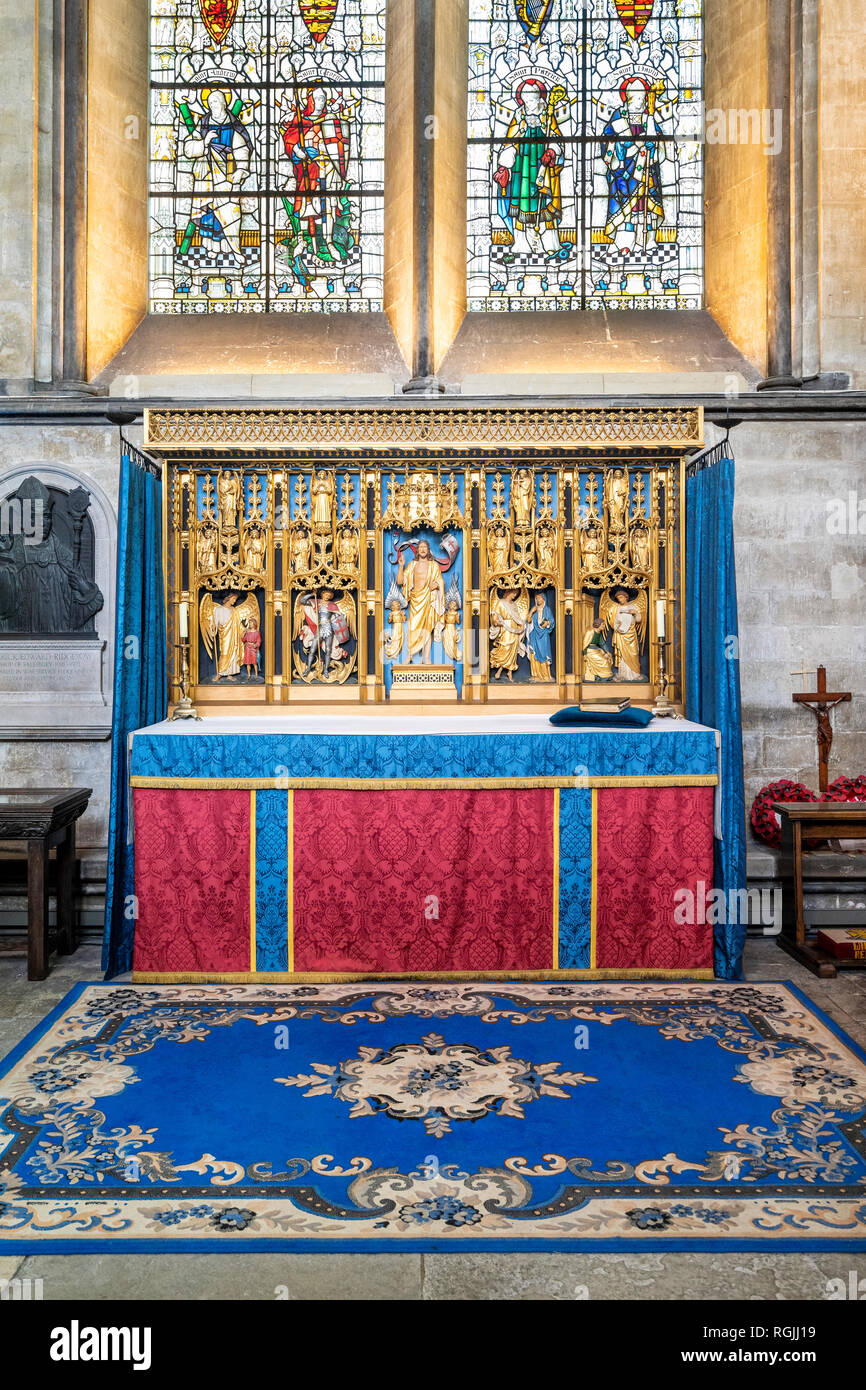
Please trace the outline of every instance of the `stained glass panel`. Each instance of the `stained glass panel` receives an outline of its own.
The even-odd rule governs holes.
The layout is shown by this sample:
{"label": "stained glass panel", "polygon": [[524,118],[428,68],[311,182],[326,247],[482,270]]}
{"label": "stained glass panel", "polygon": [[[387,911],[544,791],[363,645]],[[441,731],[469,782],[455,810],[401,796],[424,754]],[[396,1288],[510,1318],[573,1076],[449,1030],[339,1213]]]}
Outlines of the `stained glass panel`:
{"label": "stained glass panel", "polygon": [[697,309],[703,305],[702,0],[469,0],[468,187],[468,310]]}
{"label": "stained glass panel", "polygon": [[382,309],[383,237],[385,0],[151,0],[150,195],[150,310],[157,313],[330,312]]}

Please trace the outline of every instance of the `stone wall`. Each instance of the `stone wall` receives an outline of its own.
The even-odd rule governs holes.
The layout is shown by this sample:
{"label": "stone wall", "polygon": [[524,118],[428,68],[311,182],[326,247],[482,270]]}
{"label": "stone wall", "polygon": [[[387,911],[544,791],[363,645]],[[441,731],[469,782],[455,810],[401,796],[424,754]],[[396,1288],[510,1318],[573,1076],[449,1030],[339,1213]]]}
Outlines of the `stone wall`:
{"label": "stone wall", "polygon": [[0,164],[0,379],[6,379],[6,391],[27,386],[34,376],[35,304],[36,274],[33,209],[36,196],[36,146],[38,90],[35,68],[37,33],[37,5],[0,0],[0,31],[3,35],[4,80],[0,85],[0,128],[4,148]]}
{"label": "stone wall", "polygon": [[88,161],[87,237],[88,251],[87,342],[88,377],[95,377],[122,347],[144,315],[147,303],[148,71],[148,7],[137,0],[89,0],[88,83]]}
{"label": "stone wall", "polygon": [[[766,368],[767,184],[769,159],[760,143],[740,143],[730,140],[705,145],[705,238],[707,307],[729,338],[762,373]],[[707,54],[705,99],[707,111],[759,111],[767,108],[767,78],[766,49],[768,0],[707,0],[705,26]]]}
{"label": "stone wall", "polygon": [[434,212],[432,308],[432,340],[434,367],[437,372],[449,347],[454,341],[466,311],[466,147],[467,127],[466,58],[468,42],[468,24],[465,12],[455,16],[452,5],[436,5],[436,57],[434,102],[437,118],[434,134]]}
{"label": "stone wall", "polygon": [[820,157],[820,333],[822,371],[849,371],[853,387],[866,387],[866,277],[863,273],[866,236],[866,96],[861,47],[857,40],[862,29],[863,9],[859,0],[834,0],[834,4],[820,4],[818,135]]}
{"label": "stone wall", "polygon": [[[83,738],[40,740],[0,738],[0,784],[39,787],[85,785],[93,788],[94,795],[79,828],[79,844],[85,848],[104,849],[108,830],[110,762],[110,741]],[[85,488],[90,480],[101,489],[116,512],[121,444],[118,430],[108,426],[71,426],[48,424],[0,427],[0,488],[4,474],[13,468],[30,467],[38,473],[40,466],[65,468],[79,475]],[[117,558],[110,556],[112,573]],[[56,697],[62,703],[62,691]],[[46,723],[51,722],[48,709]]]}
{"label": "stone wall", "polygon": [[866,773],[866,546],[863,533],[833,534],[834,501],[849,510],[850,495],[863,497],[863,452],[866,445],[866,425],[845,423],[748,424],[731,431],[736,458],[735,524],[747,806],[764,783],[786,776],[818,790],[814,715],[792,703],[791,694],[804,686],[793,670],[826,665],[830,688],[853,691],[853,701],[835,711],[830,776]]}
{"label": "stone wall", "polygon": [[406,0],[402,6],[387,7],[386,49],[385,155],[389,176],[385,211],[384,308],[405,361],[411,364],[414,320],[415,273],[414,256],[414,192],[415,154],[412,134],[414,127],[414,37],[412,22],[415,0]]}

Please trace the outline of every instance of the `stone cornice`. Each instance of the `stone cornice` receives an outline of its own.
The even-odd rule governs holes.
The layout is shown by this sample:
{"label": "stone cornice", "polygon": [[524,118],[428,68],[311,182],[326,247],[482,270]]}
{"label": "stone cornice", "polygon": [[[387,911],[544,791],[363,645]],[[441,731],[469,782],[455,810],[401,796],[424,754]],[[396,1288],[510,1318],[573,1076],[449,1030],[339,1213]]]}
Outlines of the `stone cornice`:
{"label": "stone cornice", "polygon": [[353,400],[349,398],[286,402],[259,402],[198,399],[188,402],[156,397],[132,401],[102,396],[39,393],[35,395],[0,397],[0,426],[18,424],[41,426],[52,424],[134,425],[142,423],[145,411],[176,412],[193,409],[197,412],[225,412],[231,410],[270,412],[398,411],[407,413],[455,411],[469,413],[497,412],[684,411],[703,409],[705,421],[732,426],[752,421],[866,421],[866,391],[767,391],[743,394],[733,399],[718,395],[607,397],[501,397],[477,398],[458,396],[416,399],[396,398]]}

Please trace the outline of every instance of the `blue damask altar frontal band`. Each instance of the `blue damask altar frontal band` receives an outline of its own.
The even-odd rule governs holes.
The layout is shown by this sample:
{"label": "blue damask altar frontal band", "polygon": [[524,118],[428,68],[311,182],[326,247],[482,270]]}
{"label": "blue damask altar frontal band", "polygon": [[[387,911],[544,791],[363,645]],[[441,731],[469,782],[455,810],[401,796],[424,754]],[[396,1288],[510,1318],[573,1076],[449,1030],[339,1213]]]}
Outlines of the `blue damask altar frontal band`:
{"label": "blue damask altar frontal band", "polygon": [[320,734],[248,733],[180,736],[151,731],[137,732],[133,739],[130,769],[132,778],[220,780],[229,779],[273,780],[301,778],[390,779],[440,778],[444,779],[638,777],[649,785],[661,777],[715,777],[719,769],[715,733],[710,729],[671,731],[619,729],[615,731],[591,730],[557,731],[541,734]]}

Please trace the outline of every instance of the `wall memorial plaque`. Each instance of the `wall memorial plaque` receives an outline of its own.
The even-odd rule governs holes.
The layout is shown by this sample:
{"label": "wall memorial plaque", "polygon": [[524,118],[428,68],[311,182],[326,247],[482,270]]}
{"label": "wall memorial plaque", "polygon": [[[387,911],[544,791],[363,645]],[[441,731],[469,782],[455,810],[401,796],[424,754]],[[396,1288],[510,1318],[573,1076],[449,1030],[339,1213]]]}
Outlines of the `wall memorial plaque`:
{"label": "wall memorial plaque", "polygon": [[111,724],[111,670],[108,660],[113,616],[106,599],[113,567],[113,514],[100,492],[94,508],[94,484],[86,485],[63,469],[39,469],[38,473],[20,469],[0,482],[0,737],[106,737]]}

